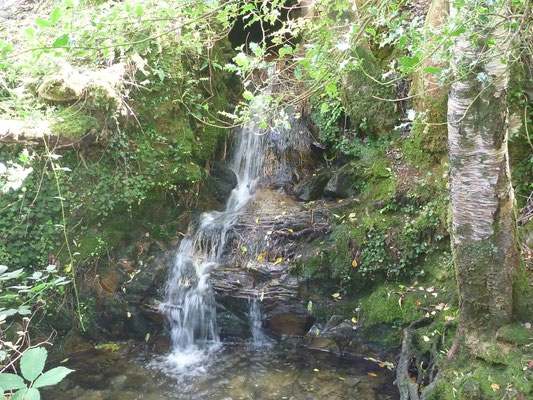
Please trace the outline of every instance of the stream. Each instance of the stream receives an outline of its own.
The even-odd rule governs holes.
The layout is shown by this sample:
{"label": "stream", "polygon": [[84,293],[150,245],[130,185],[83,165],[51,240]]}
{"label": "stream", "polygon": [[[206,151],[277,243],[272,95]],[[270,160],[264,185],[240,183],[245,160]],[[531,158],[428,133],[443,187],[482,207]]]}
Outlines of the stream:
{"label": "stream", "polygon": [[326,352],[312,351],[286,345],[258,348],[226,345],[211,355],[201,366],[181,374],[171,369],[154,368],[144,350],[133,351],[129,359],[102,352],[91,354],[69,361],[66,365],[76,371],[52,391],[43,392],[44,400],[142,400],[264,400],[269,399],[308,400],[382,400],[398,398],[397,390],[392,384],[392,373],[376,363],[359,358],[339,358]]}
{"label": "stream", "polygon": [[[392,373],[383,364],[358,357],[339,356],[331,353],[303,348],[299,339],[312,325],[315,318],[307,314],[287,340],[278,340],[283,334],[274,334],[276,329],[283,331],[286,315],[291,320],[293,311],[284,309],[298,302],[296,287],[290,286],[293,279],[287,275],[289,264],[283,258],[271,259],[256,256],[246,264],[246,270],[263,269],[257,276],[270,273],[275,278],[261,285],[253,284],[247,289],[242,284],[251,280],[243,275],[232,283],[243,290],[226,289],[233,293],[234,301],[249,329],[249,338],[243,341],[224,340],[217,325],[218,297],[224,290],[222,281],[231,282],[230,273],[213,283],[211,274],[224,274],[225,268],[238,268],[246,252],[254,254],[270,242],[270,233],[244,237],[237,232],[250,248],[236,244],[234,228],[252,214],[254,207],[270,209],[248,225],[261,230],[260,221],[267,221],[271,228],[283,220],[274,214],[282,212],[282,216],[300,207],[283,187],[264,189],[265,170],[291,183],[295,172],[286,151],[295,140],[301,140],[302,136],[288,128],[262,129],[253,120],[236,131],[231,160],[226,164],[235,174],[237,182],[222,210],[204,212],[190,224],[186,237],[179,244],[169,270],[159,310],[165,317],[170,339],[169,349],[162,355],[151,354],[149,346],[136,342],[127,354],[118,355],[109,351],[92,352],[68,360],[65,365],[75,370],[58,388],[44,393],[45,398],[94,400],[117,399],[202,399],[225,400],[264,399],[325,399],[332,400],[355,399],[397,399]],[[278,323],[272,315],[268,326],[263,311],[278,307]],[[254,104],[256,115],[261,113],[261,104]],[[303,157],[292,146],[292,157]],[[262,199],[265,193],[269,193],[270,203]],[[293,229],[282,228],[291,234]],[[280,297],[286,304],[278,304]],[[311,212],[311,225],[315,218]]]}

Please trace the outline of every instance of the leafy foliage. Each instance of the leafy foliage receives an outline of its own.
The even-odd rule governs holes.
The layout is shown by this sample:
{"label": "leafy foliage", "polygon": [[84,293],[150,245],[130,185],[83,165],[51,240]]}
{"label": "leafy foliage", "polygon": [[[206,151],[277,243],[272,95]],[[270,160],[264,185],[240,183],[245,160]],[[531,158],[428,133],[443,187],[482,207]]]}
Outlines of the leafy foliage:
{"label": "leafy foliage", "polygon": [[[0,373],[0,394],[3,395],[5,391],[9,391],[14,392],[11,399],[37,400],[41,398],[38,388],[55,385],[63,380],[69,374],[74,371],[65,367],[56,367],[43,373],[48,353],[44,347],[29,348],[23,353],[20,359],[20,368],[22,377],[11,373]],[[24,382],[25,379],[28,383]]]}

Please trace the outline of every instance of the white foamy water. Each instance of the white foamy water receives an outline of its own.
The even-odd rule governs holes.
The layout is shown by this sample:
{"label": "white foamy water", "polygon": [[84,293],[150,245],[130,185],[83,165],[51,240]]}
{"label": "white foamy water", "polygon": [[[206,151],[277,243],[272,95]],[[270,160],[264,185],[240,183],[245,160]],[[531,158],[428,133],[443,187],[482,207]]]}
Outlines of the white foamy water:
{"label": "white foamy water", "polygon": [[263,326],[263,318],[259,302],[256,298],[250,302],[250,304],[248,316],[250,321],[251,331],[252,333],[251,344],[253,348],[263,348],[268,347],[272,345],[272,341],[270,337],[265,333]]}
{"label": "white foamy water", "polygon": [[176,253],[175,260],[167,281],[165,291],[165,301],[159,306],[169,323],[172,345],[172,352],[163,359],[158,360],[159,366],[172,373],[183,374],[193,374],[206,365],[204,362],[212,352],[221,347],[216,324],[216,308],[214,294],[209,282],[209,275],[219,262],[226,243],[227,233],[233,226],[253,195],[258,179],[262,173],[266,131],[258,128],[252,123],[248,123],[236,133],[236,142],[232,159],[229,166],[236,173],[238,183],[231,193],[223,211],[213,211],[203,213],[196,224],[191,224],[187,236],[182,241]]}

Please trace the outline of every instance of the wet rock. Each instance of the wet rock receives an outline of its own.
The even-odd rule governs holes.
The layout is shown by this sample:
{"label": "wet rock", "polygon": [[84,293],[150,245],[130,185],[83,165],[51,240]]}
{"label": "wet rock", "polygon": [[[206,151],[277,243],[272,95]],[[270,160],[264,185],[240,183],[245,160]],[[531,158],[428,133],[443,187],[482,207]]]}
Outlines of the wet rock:
{"label": "wet rock", "polygon": [[110,382],[110,388],[113,390],[119,391],[123,389],[128,379],[129,378],[125,375],[118,375],[116,376],[111,378],[109,384]]}
{"label": "wet rock", "polygon": [[294,193],[300,200],[305,201],[309,201],[316,200],[322,197],[324,189],[330,179],[331,175],[329,171],[324,171],[297,185],[294,189]]}
{"label": "wet rock", "polygon": [[320,336],[313,334],[306,334],[304,342],[305,346],[313,350],[327,351],[333,353],[337,355],[341,355],[341,352],[338,346],[332,339]]}
{"label": "wet rock", "polygon": [[361,381],[361,379],[356,377],[346,377],[344,381],[343,381],[346,386],[350,387],[354,387],[358,385]]}
{"label": "wet rock", "polygon": [[89,340],[82,336],[75,330],[71,330],[67,335],[65,340],[64,349],[67,355],[70,356],[90,351],[94,349],[94,346]]}
{"label": "wet rock", "polygon": [[281,304],[275,307],[272,311],[268,312],[266,323],[267,329],[274,334],[280,336],[302,336],[306,334],[312,326],[315,320],[313,316],[309,314],[303,305],[296,304],[288,305]]}
{"label": "wet rock", "polygon": [[150,349],[152,353],[160,355],[166,354],[170,351],[171,342],[169,337],[165,335],[158,335],[152,340]]}
{"label": "wet rock", "polygon": [[251,336],[251,332],[248,319],[243,313],[239,313],[219,306],[217,310],[217,325],[219,328],[219,332],[220,338],[226,342],[242,342]]}
{"label": "wet rock", "polygon": [[164,285],[170,263],[170,260],[166,257],[155,257],[146,262],[138,262],[136,266],[136,272],[131,274],[131,278],[124,286],[126,289],[126,297],[144,298],[153,297],[158,297],[158,291]]}
{"label": "wet rock", "polygon": [[354,188],[354,184],[356,177],[350,165],[347,165],[342,167],[331,176],[324,189],[324,196],[331,198],[347,198],[355,195],[356,193]]}
{"label": "wet rock", "polygon": [[[206,180],[200,192],[200,206],[205,209],[216,208],[220,208],[225,202],[233,189],[237,184],[237,178],[233,170],[229,169],[223,162],[216,161],[213,165],[210,171],[210,175]],[[218,204],[212,204],[214,200]]]}

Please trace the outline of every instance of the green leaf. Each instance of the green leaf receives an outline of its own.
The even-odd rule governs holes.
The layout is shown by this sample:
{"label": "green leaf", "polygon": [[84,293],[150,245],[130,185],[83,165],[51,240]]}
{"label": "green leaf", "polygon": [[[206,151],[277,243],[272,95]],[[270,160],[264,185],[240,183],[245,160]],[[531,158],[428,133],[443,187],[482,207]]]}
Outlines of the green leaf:
{"label": "green leaf", "polygon": [[441,69],[437,67],[428,66],[423,69],[423,71],[427,73],[434,74],[436,75],[441,73]]}
{"label": "green leaf", "polygon": [[34,35],[35,31],[33,28],[28,28],[26,29],[25,30],[26,36],[29,41],[33,40],[34,39]]}
{"label": "green leaf", "polygon": [[376,35],[376,30],[371,28],[367,28],[366,30],[365,28],[365,32],[366,32],[373,36],[374,38]]}
{"label": "green leaf", "polygon": [[294,74],[297,79],[300,80],[302,79],[302,71],[300,67],[296,67],[294,70]]}
{"label": "green leaf", "polygon": [[251,92],[246,90],[245,92],[244,90],[243,97],[247,100],[251,100],[255,97],[254,96]]}
{"label": "green leaf", "polygon": [[42,19],[37,18],[35,21],[35,23],[39,26],[44,28],[51,27],[52,25],[50,22]]}
{"label": "green leaf", "polygon": [[407,56],[401,57],[398,59],[401,65],[401,67],[402,71],[406,72],[407,70],[411,69],[416,66],[419,62],[420,61],[419,57],[416,55],[412,57]]}
{"label": "green leaf", "polygon": [[63,34],[56,39],[52,45],[54,47],[66,47],[69,41],[69,34]]}
{"label": "green leaf", "polygon": [[62,10],[58,7],[56,7],[52,12],[50,15],[49,20],[52,25],[55,25],[60,19],[62,15]]}
{"label": "green leaf", "polygon": [[322,103],[320,110],[321,113],[323,114],[327,112],[329,108],[329,104],[327,103]]}
{"label": "green leaf", "polygon": [[26,388],[26,386],[23,380],[20,376],[14,374],[8,373],[4,373],[0,374],[0,387],[4,390],[12,390],[17,389]]}
{"label": "green leaf", "polygon": [[135,8],[135,12],[138,17],[141,17],[143,14],[143,7],[139,5]]}
{"label": "green leaf", "polygon": [[338,91],[335,83],[333,82],[328,82],[328,83],[325,87],[326,92],[330,97],[335,98],[338,96]]}
{"label": "green leaf", "polygon": [[33,388],[25,388],[20,390],[15,393],[11,400],[40,400],[40,393],[37,389]]}
{"label": "green leaf", "polygon": [[47,356],[47,352],[45,348],[41,347],[26,350],[21,358],[20,363],[20,367],[22,374],[27,381],[33,381],[40,375],[44,368]]}
{"label": "green leaf", "polygon": [[56,367],[46,372],[42,375],[34,382],[33,387],[38,388],[46,386],[54,385],[60,382],[69,374],[74,371],[70,369],[65,367]]}

